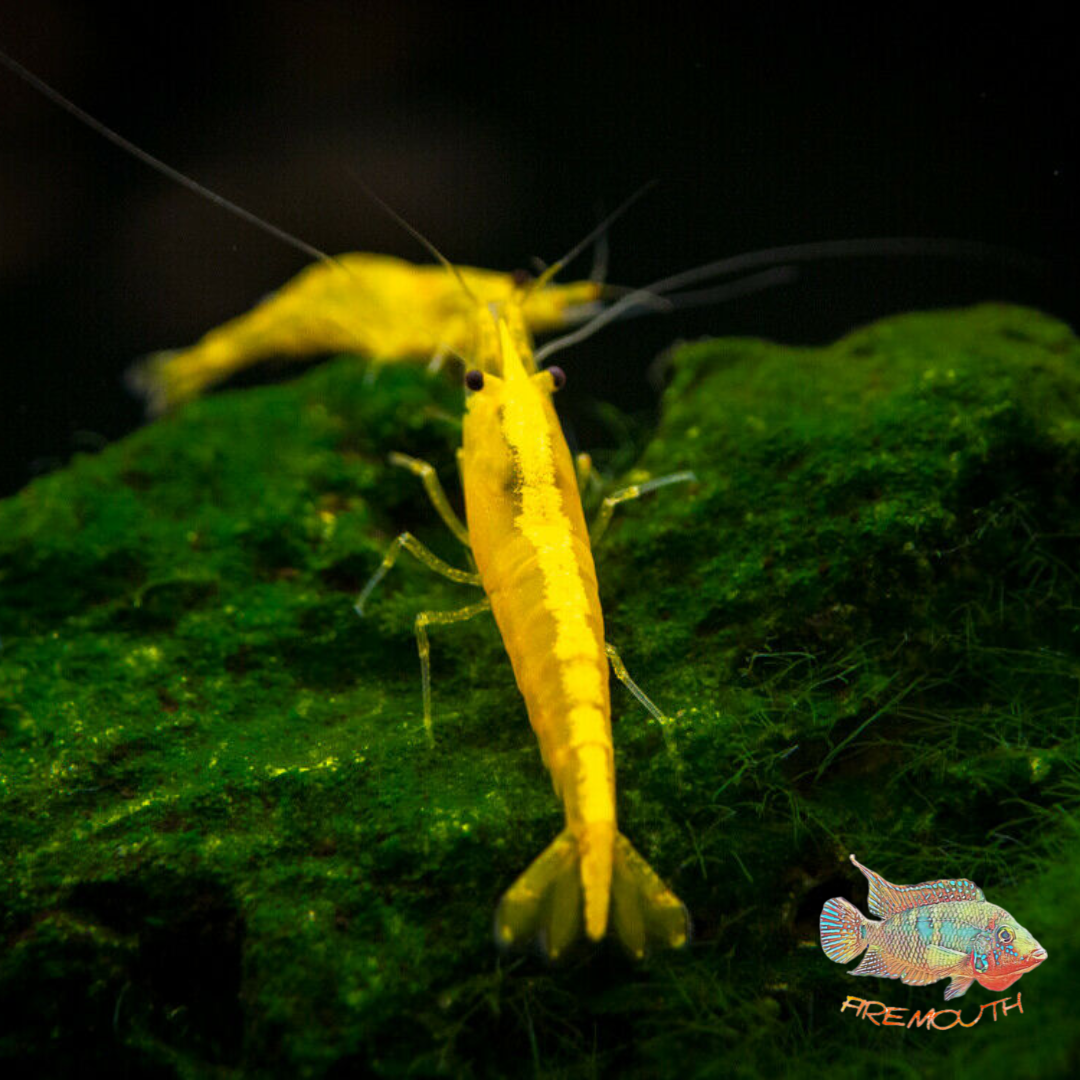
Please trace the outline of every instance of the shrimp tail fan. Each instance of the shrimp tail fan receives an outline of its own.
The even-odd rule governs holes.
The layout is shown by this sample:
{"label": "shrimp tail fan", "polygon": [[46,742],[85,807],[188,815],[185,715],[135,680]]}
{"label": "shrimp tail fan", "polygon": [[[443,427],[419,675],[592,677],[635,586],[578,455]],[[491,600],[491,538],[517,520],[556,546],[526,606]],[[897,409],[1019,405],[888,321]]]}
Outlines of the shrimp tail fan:
{"label": "shrimp tail fan", "polygon": [[167,350],[148,355],[133,364],[124,372],[124,382],[130,392],[144,401],[147,417],[155,417],[198,395],[204,383],[194,384],[183,370],[183,365],[177,363],[178,350]]}
{"label": "shrimp tail fan", "polygon": [[[495,937],[502,948],[524,945],[535,939],[549,959],[557,959],[584,932],[595,941],[603,936],[608,923],[607,896],[603,898],[605,909],[597,918],[594,904],[587,904],[582,882],[583,860],[586,878],[591,878],[589,863],[594,860],[594,846],[567,829],[540,855],[505,894],[496,912]],[[651,947],[679,948],[687,942],[691,933],[687,910],[622,834],[614,835],[610,882],[610,920],[621,943],[636,958],[642,958]]]}

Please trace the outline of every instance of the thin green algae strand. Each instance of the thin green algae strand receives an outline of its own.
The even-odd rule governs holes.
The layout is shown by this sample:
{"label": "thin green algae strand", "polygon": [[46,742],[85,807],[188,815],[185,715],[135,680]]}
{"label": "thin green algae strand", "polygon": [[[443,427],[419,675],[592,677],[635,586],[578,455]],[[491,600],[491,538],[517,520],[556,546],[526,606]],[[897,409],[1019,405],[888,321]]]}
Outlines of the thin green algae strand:
{"label": "thin green algae strand", "polygon": [[[621,828],[689,906],[696,932],[690,948],[634,965],[611,943],[556,964],[496,951],[490,927],[499,895],[558,832],[562,819],[491,620],[432,630],[436,749],[425,748],[412,618],[418,610],[459,608],[475,595],[402,559],[358,620],[351,603],[394,535],[407,528],[454,566],[466,561],[411,475],[386,464],[391,449],[432,461],[453,493],[462,391],[420,371],[384,368],[373,381],[351,358],[329,363],[286,385],[215,395],[30,485],[0,506],[0,904],[0,1069],[45,1076],[107,1071],[141,1078],[417,1076],[652,1077],[1069,1076],[1080,1053],[1071,989],[1080,951],[1074,911],[1080,880],[1077,707],[1080,700],[1080,346],[1066,326],[1032,310],[988,305],[890,318],[817,350],[744,339],[699,342],[672,351],[660,422],[621,484],[690,469],[697,482],[618,507],[597,561],[608,633],[634,677],[670,716],[676,762],[659,728],[619,686],[612,687]],[[848,977],[817,945],[816,918],[831,895],[866,900],[850,851],[894,882],[970,877],[1034,933],[1051,958],[1004,994],[1023,993],[1024,1013],[944,1033],[875,1027],[838,1010],[848,993],[915,1010],[942,1006],[941,989]],[[964,999],[965,1019],[999,994],[974,986]]]}

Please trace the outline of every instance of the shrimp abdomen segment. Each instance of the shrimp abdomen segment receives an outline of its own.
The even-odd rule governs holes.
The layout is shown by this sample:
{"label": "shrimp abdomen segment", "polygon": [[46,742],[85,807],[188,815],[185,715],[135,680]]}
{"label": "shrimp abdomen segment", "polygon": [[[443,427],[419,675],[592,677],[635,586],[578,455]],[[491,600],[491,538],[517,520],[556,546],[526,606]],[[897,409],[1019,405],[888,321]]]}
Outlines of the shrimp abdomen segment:
{"label": "shrimp abdomen segment", "polygon": [[[608,660],[604,644],[604,629],[593,565],[586,546],[575,538],[567,537],[564,565],[544,569],[527,539],[512,539],[501,547],[493,563],[484,565],[480,575],[491,600],[494,614],[547,766],[555,772],[558,752],[582,743],[602,741],[610,744]],[[601,719],[590,719],[595,712]]]}

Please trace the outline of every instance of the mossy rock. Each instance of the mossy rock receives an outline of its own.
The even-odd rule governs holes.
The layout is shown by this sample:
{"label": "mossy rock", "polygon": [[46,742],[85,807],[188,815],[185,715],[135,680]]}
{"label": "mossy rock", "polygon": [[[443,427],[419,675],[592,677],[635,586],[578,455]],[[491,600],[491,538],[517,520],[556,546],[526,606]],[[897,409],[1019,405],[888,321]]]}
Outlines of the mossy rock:
{"label": "mossy rock", "polygon": [[[1001,1077],[1075,1075],[1080,1055],[1069,992],[1080,955],[1074,910],[1080,879],[1077,707],[1080,678],[1080,346],[1064,325],[1029,310],[992,306],[891,318],[817,350],[746,340],[705,341],[675,350],[660,424],[628,480],[692,468],[697,482],[620,507],[597,560],[609,633],[635,678],[672,715],[673,757],[660,730],[618,686],[613,692],[622,828],[690,907],[697,933],[689,949],[634,965],[610,942],[551,967],[535,956],[499,956],[490,930],[497,897],[560,828],[560,814],[491,620],[432,630],[436,749],[425,748],[412,618],[417,610],[461,607],[473,593],[401,561],[358,620],[351,603],[394,535],[407,527],[452,563],[465,563],[412,476],[385,464],[393,448],[434,461],[452,489],[461,391],[414,369],[383,369],[374,381],[346,357],[287,385],[213,396],[31,486],[0,506],[0,901],[6,945],[0,969],[0,1065],[6,1075],[249,1076],[854,1076],[876,1074]],[[877,1027],[838,1011],[847,993],[914,1009],[943,1006],[942,989],[847,977],[816,945],[816,918],[829,896],[866,897],[848,852],[895,882],[970,876],[1037,936],[1051,959],[1016,985],[1025,1012],[944,1033]],[[976,985],[963,1000],[968,1015],[999,996]]]}

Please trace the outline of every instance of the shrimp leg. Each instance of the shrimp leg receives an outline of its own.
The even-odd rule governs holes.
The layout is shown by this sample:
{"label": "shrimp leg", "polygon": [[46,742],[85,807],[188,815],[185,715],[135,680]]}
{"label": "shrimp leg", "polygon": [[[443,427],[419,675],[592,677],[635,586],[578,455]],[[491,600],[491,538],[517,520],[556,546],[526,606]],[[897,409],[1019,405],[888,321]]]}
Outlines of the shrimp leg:
{"label": "shrimp leg", "polygon": [[677,771],[681,776],[682,762],[677,750],[671,728],[674,719],[663,713],[630,676],[617,650],[609,642],[605,642],[605,650],[615,675],[627,689],[652,716],[660,726],[666,749]]}
{"label": "shrimp leg", "polygon": [[595,548],[605,532],[612,516],[615,506],[622,502],[634,500],[661,487],[676,483],[696,481],[695,473],[688,471],[681,472],[659,477],[617,491],[604,498],[596,517],[589,528],[590,545]]}
{"label": "shrimp leg", "polygon": [[466,547],[470,547],[467,529],[450,504],[433,466],[426,462],[398,452],[392,452],[389,456],[390,463],[396,466],[406,468],[421,479],[430,500],[439,515],[458,540]]}
{"label": "shrimp leg", "polygon": [[438,557],[422,544],[410,532],[404,532],[397,537],[390,546],[382,562],[362,590],[354,606],[357,614],[363,617],[365,604],[372,591],[394,564],[402,549],[406,550],[430,569],[451,580],[459,583],[480,586],[480,580],[477,574],[455,568]]}
{"label": "shrimp leg", "polygon": [[599,478],[593,467],[591,455],[586,452],[580,452],[574,457],[575,470],[579,491],[583,500],[586,496],[587,490],[595,485],[599,486],[600,482]]}
{"label": "shrimp leg", "polygon": [[415,622],[415,631],[421,664],[423,704],[423,720],[429,747],[433,747],[434,743],[431,708],[430,647],[426,628],[430,625],[442,625],[465,621],[485,611],[490,610],[490,602],[485,596],[483,600],[455,611],[424,611],[417,614]]}

